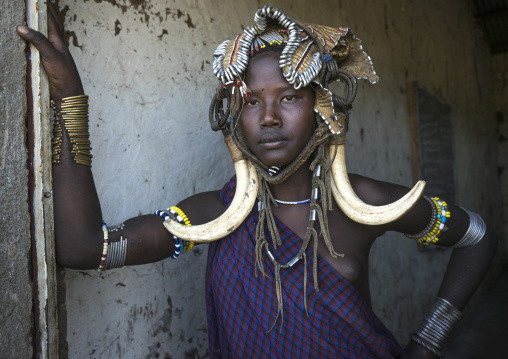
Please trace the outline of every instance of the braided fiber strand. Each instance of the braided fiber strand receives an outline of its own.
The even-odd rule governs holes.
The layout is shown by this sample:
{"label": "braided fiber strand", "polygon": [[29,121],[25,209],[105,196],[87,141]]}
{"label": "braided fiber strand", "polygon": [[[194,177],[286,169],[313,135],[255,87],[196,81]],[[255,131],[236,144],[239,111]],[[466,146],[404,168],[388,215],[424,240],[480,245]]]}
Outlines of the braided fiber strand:
{"label": "braided fiber strand", "polygon": [[[325,144],[320,144],[315,152],[316,157],[311,164],[311,169],[315,169],[319,165],[323,170],[315,173],[312,182],[312,193],[321,193],[321,196],[311,195],[309,223],[306,229],[306,234],[299,251],[295,257],[296,261],[281,264],[270,254],[269,247],[265,234],[265,222],[272,237],[273,246],[275,249],[282,244],[276,225],[272,210],[272,205],[278,206],[274,200],[266,180],[262,177],[258,194],[259,204],[259,217],[256,229],[256,243],[255,247],[257,270],[266,275],[263,259],[263,247],[267,253],[274,266],[278,309],[277,316],[270,330],[274,327],[279,317],[281,318],[280,330],[282,330],[283,314],[283,296],[280,275],[280,270],[285,269],[295,264],[298,259],[304,259],[305,270],[304,287],[304,307],[308,315],[306,292],[307,284],[306,265],[307,261],[305,252],[311,240],[313,240],[314,257],[313,262],[313,285],[315,290],[319,291],[317,268],[318,252],[318,240],[321,235],[331,255],[336,258],[345,255],[337,253],[334,249],[329,231],[327,211],[331,209],[331,195],[326,189],[325,183],[331,180],[331,170],[330,160],[326,158]],[[319,221],[321,233],[316,232],[315,221]]]}

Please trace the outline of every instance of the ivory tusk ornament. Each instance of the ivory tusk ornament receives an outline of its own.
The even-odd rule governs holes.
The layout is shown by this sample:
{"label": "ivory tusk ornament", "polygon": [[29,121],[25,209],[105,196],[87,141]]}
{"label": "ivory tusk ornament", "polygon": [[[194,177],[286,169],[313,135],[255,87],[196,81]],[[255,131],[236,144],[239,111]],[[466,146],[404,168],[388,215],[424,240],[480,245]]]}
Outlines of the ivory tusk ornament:
{"label": "ivory tusk ornament", "polygon": [[388,223],[396,220],[405,214],[418,200],[422,194],[425,186],[425,181],[419,181],[405,196],[390,204],[379,206],[370,205],[365,203],[355,193],[350,183],[346,167],[344,145],[335,145],[329,145],[329,157],[333,156],[336,147],[337,153],[332,165],[332,174],[333,178],[332,185],[332,193],[335,200],[339,207],[348,217],[357,222],[368,225],[379,225]]}
{"label": "ivory tusk ornament", "polygon": [[226,211],[220,216],[214,220],[202,225],[187,226],[170,220],[164,221],[164,226],[170,233],[184,240],[191,241],[198,243],[205,243],[218,240],[233,232],[245,219],[252,209],[256,201],[259,186],[259,182],[256,170],[249,160],[245,159],[234,143],[229,135],[225,140],[233,160],[237,178],[236,192],[230,205]]}

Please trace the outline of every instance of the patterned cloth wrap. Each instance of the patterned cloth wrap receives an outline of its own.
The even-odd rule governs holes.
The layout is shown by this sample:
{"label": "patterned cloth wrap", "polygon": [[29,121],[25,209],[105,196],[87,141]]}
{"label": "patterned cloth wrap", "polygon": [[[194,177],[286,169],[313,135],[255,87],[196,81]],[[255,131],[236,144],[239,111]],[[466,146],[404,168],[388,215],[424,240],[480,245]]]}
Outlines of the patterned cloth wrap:
{"label": "patterned cloth wrap", "polygon": [[[275,326],[270,330],[277,315],[277,298],[275,289],[273,268],[265,252],[264,262],[268,277],[255,273],[255,230],[259,212],[255,207],[239,228],[230,235],[209,245],[206,289],[210,354],[212,358],[404,358],[403,350],[386,327],[380,321],[360,296],[353,284],[346,280],[322,258],[318,256],[318,271],[320,291],[316,292],[312,285],[312,261],[307,261],[308,284],[307,289],[308,317],[304,310],[303,289],[304,261],[300,260],[292,267],[281,272],[284,307],[283,323],[279,318]],[[280,262],[286,262],[295,256],[301,245],[301,239],[276,218],[277,225],[284,244],[276,251],[270,245],[270,250]],[[235,176],[222,188],[220,195],[227,207],[234,196],[236,180]],[[311,245],[307,250],[307,258],[313,258]],[[270,232],[265,228],[266,236]]]}

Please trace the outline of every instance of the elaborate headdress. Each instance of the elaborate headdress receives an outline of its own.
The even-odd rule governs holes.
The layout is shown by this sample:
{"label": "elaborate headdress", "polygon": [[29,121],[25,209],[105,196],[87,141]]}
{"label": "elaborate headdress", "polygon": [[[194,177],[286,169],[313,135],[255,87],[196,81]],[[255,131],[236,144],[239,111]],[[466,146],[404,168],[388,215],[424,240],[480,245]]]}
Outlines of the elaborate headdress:
{"label": "elaborate headdress", "polygon": [[[264,247],[275,266],[280,312],[282,308],[279,275],[280,269],[293,265],[295,261],[305,257],[305,250],[312,236],[316,247],[318,236],[314,228],[314,220],[319,220],[323,236],[331,254],[337,256],[331,244],[326,213],[331,207],[331,195],[345,214],[352,219],[363,224],[376,225],[394,221],[408,211],[419,198],[425,184],[421,181],[405,196],[392,204],[381,206],[367,205],[356,196],[349,182],[344,155],[344,140],[348,125],[348,112],[356,95],[357,79],[362,78],[374,83],[379,79],[374,71],[370,57],[364,52],[360,40],[347,28],[337,28],[301,23],[291,19],[278,9],[266,6],[256,12],[253,27],[248,27],[232,41],[228,40],[219,45],[214,54],[213,71],[220,82],[210,108],[210,122],[213,130],[222,130],[233,160],[237,176],[237,185],[234,199],[225,213],[215,220],[203,225],[188,227],[172,221],[165,221],[166,228],[176,236],[196,242],[210,242],[224,237],[235,230],[250,213],[258,197],[260,214],[256,237],[256,248],[258,267],[263,273],[262,252]],[[296,88],[312,85],[315,91],[315,107],[317,127],[311,139],[294,161],[275,175],[260,161],[254,156],[244,143],[242,135],[236,125],[242,109],[244,98],[249,96],[243,78],[253,52],[261,47],[273,45],[284,45],[280,56],[279,65],[286,80]],[[270,202],[276,206],[267,184],[281,183],[315,153],[310,169],[314,171],[310,218],[302,248],[295,259],[285,264],[277,263],[269,251],[264,232],[265,220],[272,235],[273,243],[276,248],[280,240],[270,209]],[[344,82],[348,88],[347,97],[342,98],[329,91],[328,84],[336,80]],[[318,289],[315,261],[314,259],[314,288]]]}

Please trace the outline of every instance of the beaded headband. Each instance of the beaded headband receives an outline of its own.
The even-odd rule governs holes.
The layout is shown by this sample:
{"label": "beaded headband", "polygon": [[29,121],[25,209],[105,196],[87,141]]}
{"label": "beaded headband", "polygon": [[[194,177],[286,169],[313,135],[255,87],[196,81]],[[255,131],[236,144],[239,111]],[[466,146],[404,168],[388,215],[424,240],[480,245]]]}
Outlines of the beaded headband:
{"label": "beaded headband", "polygon": [[[313,83],[315,90],[315,105],[314,110],[326,123],[330,131],[335,135],[340,134],[347,125],[338,119],[345,118],[337,115],[334,109],[333,95],[327,88],[329,81],[340,79],[349,84],[357,79],[367,79],[373,84],[379,79],[374,70],[371,59],[363,50],[360,40],[354,36],[349,28],[336,28],[319,25],[300,23],[288,17],[278,9],[268,5],[257,11],[254,17],[255,26],[247,28],[232,41],[228,40],[219,45],[214,53],[213,72],[221,82],[223,86],[234,83],[242,78],[247,68],[251,54],[256,48],[265,45],[260,40],[270,44],[285,44],[280,57],[279,64],[285,79],[297,89]],[[348,98],[349,106],[354,98],[354,94],[350,94],[352,98]]]}

